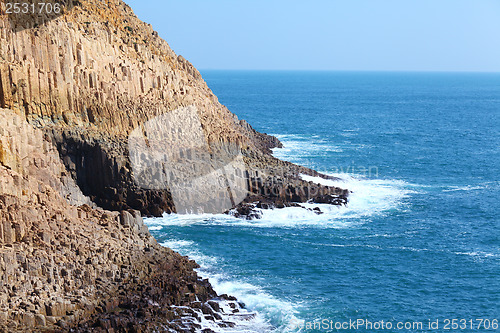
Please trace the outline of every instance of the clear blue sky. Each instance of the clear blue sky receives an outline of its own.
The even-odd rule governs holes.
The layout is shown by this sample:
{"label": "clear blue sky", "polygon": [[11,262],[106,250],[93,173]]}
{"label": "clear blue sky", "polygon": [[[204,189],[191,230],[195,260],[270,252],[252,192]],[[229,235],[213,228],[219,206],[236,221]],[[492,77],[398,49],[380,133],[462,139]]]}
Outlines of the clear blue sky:
{"label": "clear blue sky", "polygon": [[500,72],[500,0],[283,0],[125,0],[133,9],[140,19],[151,24],[176,52],[189,60],[199,69],[260,69],[293,70],[397,70],[426,71],[491,71]]}

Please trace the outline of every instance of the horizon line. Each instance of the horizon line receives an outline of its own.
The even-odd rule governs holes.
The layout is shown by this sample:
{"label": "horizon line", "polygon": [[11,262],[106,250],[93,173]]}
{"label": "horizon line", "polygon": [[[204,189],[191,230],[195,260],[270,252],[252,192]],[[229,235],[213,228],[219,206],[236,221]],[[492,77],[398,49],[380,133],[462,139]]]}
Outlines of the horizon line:
{"label": "horizon line", "polygon": [[197,71],[228,71],[269,72],[360,72],[383,73],[447,73],[454,74],[452,73],[475,74],[500,74],[500,70],[498,71],[462,70],[363,70],[349,69],[345,70],[341,69],[246,69],[224,68],[201,68]]}

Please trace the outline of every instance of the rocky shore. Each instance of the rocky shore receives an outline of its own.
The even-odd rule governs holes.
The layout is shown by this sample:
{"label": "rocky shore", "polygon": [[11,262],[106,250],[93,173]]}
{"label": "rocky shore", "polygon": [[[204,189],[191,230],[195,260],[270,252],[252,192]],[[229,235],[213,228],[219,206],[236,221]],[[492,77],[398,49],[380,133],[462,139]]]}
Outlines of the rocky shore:
{"label": "rocky shore", "polygon": [[[309,202],[345,205],[349,191],[303,181],[299,175],[326,177],[312,170],[276,159],[270,153],[272,148],[282,146],[276,138],[257,132],[245,120],[240,120],[218,101],[195,68],[181,56],[177,56],[149,25],[140,21],[123,1],[81,0],[59,16],[30,28],[23,27],[26,21],[0,15],[0,332],[33,331],[113,332],[194,331],[235,325],[233,318],[252,317],[235,298],[217,294],[208,282],[197,277],[195,262],[159,245],[144,226],[141,216],[160,216],[165,213],[220,210],[244,218],[259,218],[257,209],[277,209]],[[190,193],[180,193],[178,188],[163,179],[200,180]],[[146,144],[145,148],[135,155],[130,151],[132,137]],[[191,110],[189,114],[181,112],[167,124],[155,121],[165,115],[176,115],[177,110]],[[152,124],[161,137],[156,144],[147,128]],[[222,176],[222,185],[210,182]],[[184,146],[186,142],[200,144],[196,147]],[[225,201],[223,206],[212,201]]]}

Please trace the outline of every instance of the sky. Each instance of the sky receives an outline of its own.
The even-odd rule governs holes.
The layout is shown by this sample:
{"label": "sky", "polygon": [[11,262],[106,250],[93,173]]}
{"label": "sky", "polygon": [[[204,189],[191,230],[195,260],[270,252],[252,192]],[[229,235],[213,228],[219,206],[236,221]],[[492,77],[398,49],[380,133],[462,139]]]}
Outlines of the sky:
{"label": "sky", "polygon": [[200,70],[215,69],[265,70],[342,70],[395,71],[463,71],[500,72],[500,0],[284,0],[125,0],[140,19],[151,24],[176,52],[190,61]]}

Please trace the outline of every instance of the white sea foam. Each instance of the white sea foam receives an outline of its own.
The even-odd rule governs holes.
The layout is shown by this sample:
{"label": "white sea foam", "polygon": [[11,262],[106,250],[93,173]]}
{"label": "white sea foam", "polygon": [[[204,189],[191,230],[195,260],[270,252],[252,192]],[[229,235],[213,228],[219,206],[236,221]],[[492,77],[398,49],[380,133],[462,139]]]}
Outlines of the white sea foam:
{"label": "white sea foam", "polygon": [[454,252],[455,254],[460,255],[464,255],[473,257],[478,258],[500,258],[500,255],[498,254],[491,253],[482,251],[472,251],[468,252]]}
{"label": "white sea foam", "polygon": [[[259,287],[245,281],[240,281],[221,271],[222,259],[217,258],[201,253],[194,242],[175,239],[170,239],[161,244],[170,248],[196,261],[201,266],[197,270],[199,275],[203,278],[208,278],[214,289],[220,294],[226,294],[237,297],[238,301],[245,303],[246,309],[241,311],[240,319],[236,316],[223,316],[223,320],[236,322],[237,326],[233,328],[227,328],[221,329],[215,322],[204,320],[202,323],[202,329],[209,328],[215,331],[220,332],[292,332],[285,326],[291,322],[296,322],[299,320],[295,317],[297,305],[278,299]],[[221,300],[220,305],[226,313],[231,313],[227,303]],[[254,315],[250,320],[246,315]]]}
{"label": "white sea foam", "polygon": [[312,209],[318,207],[324,214],[317,215],[314,211],[297,207],[290,207],[282,209],[262,210],[263,217],[259,220],[239,222],[240,225],[245,224],[257,227],[308,227],[313,226],[327,228],[347,228],[365,222],[366,218],[386,214],[399,209],[404,209],[405,200],[411,193],[416,193],[409,184],[402,181],[392,180],[368,179],[348,174],[330,174],[338,180],[329,180],[318,177],[313,177],[301,174],[302,179],[323,185],[340,187],[351,191],[347,206],[336,206],[324,204],[305,203],[300,205],[306,208]]}
{"label": "white sea foam", "polygon": [[194,242],[193,241],[185,240],[179,240],[171,239],[166,241],[161,244],[162,246],[170,248],[177,251],[178,249],[182,249],[184,250],[194,246]]}
{"label": "white sea foam", "polygon": [[500,186],[500,181],[496,181],[498,182],[487,182],[475,185],[457,186],[450,186],[447,188],[442,191],[444,192],[467,191],[472,191],[488,189],[498,189]]}
{"label": "white sea foam", "polygon": [[[322,224],[328,227],[345,227],[355,222],[356,219],[369,217],[388,213],[395,210],[404,208],[405,199],[411,194],[415,192],[416,185],[412,185],[400,180],[371,179],[351,173],[347,169],[345,173],[328,174],[338,178],[338,180],[328,180],[318,177],[313,177],[306,175],[301,175],[302,179],[329,186],[334,186],[346,189],[351,191],[347,207],[318,206],[327,214],[313,216],[313,212],[305,213],[298,210],[288,208],[280,212],[264,212],[264,218],[273,218],[275,221],[284,218],[299,220],[304,223],[315,224]],[[368,148],[369,146],[350,143],[344,143],[335,145],[320,139],[314,141],[307,137],[296,135],[276,135],[284,144],[284,148],[273,149],[273,154],[279,158],[300,164],[310,156],[320,156],[342,151],[346,149],[353,150]],[[359,129],[344,130],[345,133],[355,134]]]}
{"label": "white sea foam", "polygon": [[[325,204],[304,203],[299,204],[305,208],[297,207],[289,207],[281,209],[275,209],[261,210],[262,218],[254,220],[246,220],[223,214],[189,214],[185,215],[165,214],[163,218],[145,219],[151,230],[159,230],[163,226],[185,226],[194,224],[201,225],[222,225],[230,227],[277,228],[298,228],[311,227],[341,229],[351,227],[366,222],[366,218],[385,214],[398,209],[404,208],[404,199],[414,192],[405,182],[399,181],[362,179],[346,174],[337,174],[336,177],[342,177],[342,180],[328,180],[321,178],[302,175],[302,179],[325,185],[345,188],[351,191],[347,206],[336,206]],[[312,209],[318,207],[324,214],[317,215]]]}
{"label": "white sea foam", "polygon": [[[303,165],[308,163],[308,157],[315,156],[325,156],[330,155],[333,153],[340,153],[355,150],[353,151],[361,150],[373,147],[371,144],[362,144],[349,142],[345,142],[334,144],[318,136],[313,136],[313,138],[299,135],[289,135],[271,134],[276,137],[283,143],[284,147],[272,149],[273,155],[278,158]],[[351,131],[347,130],[340,133],[341,136],[346,137],[353,137],[357,135],[355,130]],[[305,165],[311,167],[313,165]]]}
{"label": "white sea foam", "polygon": [[469,186],[451,186],[450,188],[443,190],[443,192],[447,192],[464,191],[470,191],[486,189],[488,187],[484,186],[473,186],[467,185]]}
{"label": "white sea foam", "polygon": [[291,162],[296,162],[305,156],[313,156],[311,155],[322,156],[334,153],[340,153],[344,151],[344,148],[338,145],[333,145],[324,141],[317,137],[313,142],[308,138],[292,135],[273,135],[285,144],[283,148],[275,148],[272,150],[274,155],[278,158],[287,160]]}
{"label": "white sea foam", "polygon": [[394,180],[368,179],[355,175],[342,173],[344,174],[329,174],[338,179],[334,180],[330,180],[306,175],[301,175],[302,179],[308,181],[328,186],[333,186],[347,189],[351,192],[349,198],[347,207],[338,210],[339,213],[337,217],[356,218],[376,215],[396,209],[401,208],[404,200],[411,194],[416,192],[408,187],[411,186],[403,181]]}
{"label": "white sea foam", "polygon": [[151,231],[155,231],[162,230],[163,228],[163,226],[159,225],[155,226],[153,226],[149,227],[150,232]]}

